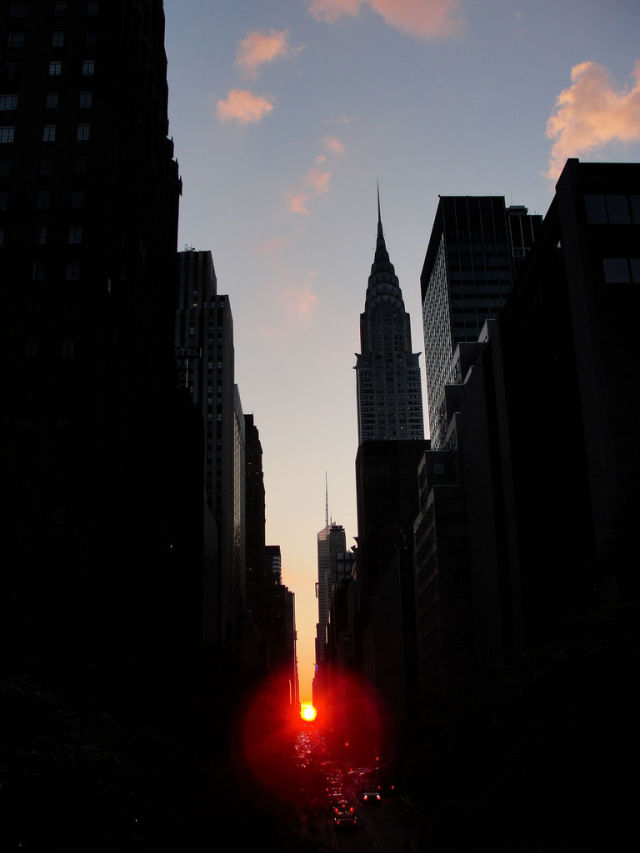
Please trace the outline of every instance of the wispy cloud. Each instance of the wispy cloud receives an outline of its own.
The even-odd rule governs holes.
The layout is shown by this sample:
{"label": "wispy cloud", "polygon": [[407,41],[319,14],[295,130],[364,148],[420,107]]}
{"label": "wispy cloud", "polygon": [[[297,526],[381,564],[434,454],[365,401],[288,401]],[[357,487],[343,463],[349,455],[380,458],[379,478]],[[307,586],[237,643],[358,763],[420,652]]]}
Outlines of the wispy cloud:
{"label": "wispy cloud", "polygon": [[556,179],[567,158],[581,155],[612,142],[630,143],[640,140],[640,60],[637,60],[633,72],[634,86],[615,90],[608,68],[593,62],[587,61],[574,66],[571,71],[571,85],[557,96],[555,111],[548,120],[546,128],[547,137],[554,140],[547,174],[550,179]]}
{"label": "wispy cloud", "polygon": [[334,137],[326,137],[322,140],[330,152],[340,154],[344,154],[344,145],[338,138]]}
{"label": "wispy cloud", "polygon": [[280,296],[285,310],[288,315],[298,320],[302,320],[309,323],[319,302],[319,298],[313,289],[313,284],[316,273],[316,270],[311,270],[308,274],[305,281],[293,284],[281,291]]}
{"label": "wispy cloud", "polygon": [[463,31],[464,20],[456,14],[461,0],[309,0],[309,11],[318,20],[333,23],[344,15],[357,16],[363,6],[368,7],[379,14],[388,25],[418,39],[429,40],[457,36]]}
{"label": "wispy cloud", "polygon": [[264,97],[255,95],[248,90],[240,89],[232,89],[226,99],[217,101],[216,110],[218,118],[224,122],[234,122],[240,124],[245,124],[258,122],[271,112],[273,108],[273,103]]}
{"label": "wispy cloud", "polygon": [[252,78],[256,76],[259,68],[264,65],[282,59],[291,58],[299,53],[303,48],[292,48],[290,43],[288,30],[271,30],[264,31],[252,31],[240,42],[236,59],[236,65],[246,74]]}

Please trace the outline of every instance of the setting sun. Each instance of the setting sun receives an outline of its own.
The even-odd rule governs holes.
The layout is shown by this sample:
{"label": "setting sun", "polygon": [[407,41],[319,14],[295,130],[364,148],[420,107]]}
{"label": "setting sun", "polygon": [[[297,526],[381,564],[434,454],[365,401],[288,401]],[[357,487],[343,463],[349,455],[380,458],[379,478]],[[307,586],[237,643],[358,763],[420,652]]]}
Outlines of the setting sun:
{"label": "setting sun", "polygon": [[300,715],[303,720],[307,722],[312,722],[316,719],[317,711],[311,703],[303,703],[301,706],[301,710]]}

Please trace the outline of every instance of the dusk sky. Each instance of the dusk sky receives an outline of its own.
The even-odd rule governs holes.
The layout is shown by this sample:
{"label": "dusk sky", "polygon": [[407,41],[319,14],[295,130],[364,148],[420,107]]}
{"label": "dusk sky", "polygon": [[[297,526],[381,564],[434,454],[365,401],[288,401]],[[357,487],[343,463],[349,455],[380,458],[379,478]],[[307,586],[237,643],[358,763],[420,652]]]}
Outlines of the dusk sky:
{"label": "dusk sky", "polygon": [[359,325],[376,238],[376,185],[379,181],[384,234],[412,321],[413,351],[423,353],[419,278],[439,195],[504,195],[508,203],[526,205],[531,213],[547,213],[556,176],[568,156],[595,161],[640,161],[640,3],[636,0],[256,0],[165,0],[170,127],[184,185],[180,208],[179,246],[212,251],[220,293],[229,295],[233,314],[237,380],[245,413],[253,413],[263,445],[268,543],[282,546],[284,583],[295,592],[301,700],[310,699],[316,620],[316,536],[325,520],[325,470],[328,475],[331,518],[345,527],[349,547],[357,534],[354,464],[357,447],[354,354],[360,350]]}

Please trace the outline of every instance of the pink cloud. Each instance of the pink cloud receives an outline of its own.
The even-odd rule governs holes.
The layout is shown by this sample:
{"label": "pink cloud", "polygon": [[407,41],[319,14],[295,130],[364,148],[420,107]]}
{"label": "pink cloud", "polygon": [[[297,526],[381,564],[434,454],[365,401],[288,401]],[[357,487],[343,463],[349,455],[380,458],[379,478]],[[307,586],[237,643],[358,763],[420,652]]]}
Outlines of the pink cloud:
{"label": "pink cloud", "polygon": [[315,159],[315,164],[309,171],[301,182],[299,188],[294,192],[287,195],[288,212],[309,215],[308,203],[315,197],[325,194],[328,190],[331,172],[326,169],[321,168],[326,159],[323,154]]}
{"label": "pink cloud", "polygon": [[[284,303],[285,309],[289,315],[305,321],[309,322],[319,302],[318,296],[313,291],[311,281],[307,281],[300,284],[293,284],[281,293],[281,297]],[[315,275],[315,272],[311,271],[309,275],[312,280]]]}
{"label": "pink cloud", "polygon": [[323,141],[329,151],[339,154],[344,154],[344,144],[340,140],[335,137],[325,137]]}
{"label": "pink cloud", "polygon": [[265,117],[273,108],[273,103],[263,97],[255,95],[247,90],[234,89],[229,92],[226,100],[219,100],[216,107],[218,118],[224,122],[235,122],[239,124],[255,123]]}
{"label": "pink cloud", "polygon": [[455,15],[461,0],[310,0],[309,11],[316,19],[332,23],[344,15],[357,16],[362,6],[368,7],[379,14],[387,24],[411,36],[425,40],[454,36],[460,34],[463,26],[463,20]]}
{"label": "pink cloud", "polygon": [[550,179],[556,179],[567,158],[578,156],[612,142],[630,143],[640,140],[640,59],[635,64],[633,75],[635,82],[632,88],[615,89],[608,68],[593,62],[587,61],[574,66],[571,71],[571,85],[557,96],[555,111],[548,120],[546,128],[547,137],[554,140],[547,174]]}
{"label": "pink cloud", "polygon": [[268,63],[291,56],[300,51],[291,49],[289,41],[289,32],[285,30],[252,31],[240,43],[235,63],[244,71],[251,76],[255,76],[259,67]]}

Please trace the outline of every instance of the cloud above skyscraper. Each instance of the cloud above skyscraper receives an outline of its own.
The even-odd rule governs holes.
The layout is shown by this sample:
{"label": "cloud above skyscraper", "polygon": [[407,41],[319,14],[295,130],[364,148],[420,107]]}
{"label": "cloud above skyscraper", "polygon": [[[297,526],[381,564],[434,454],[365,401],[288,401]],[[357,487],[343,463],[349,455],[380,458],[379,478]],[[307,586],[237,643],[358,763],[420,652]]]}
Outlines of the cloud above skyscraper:
{"label": "cloud above skyscraper", "polygon": [[309,11],[318,20],[332,23],[346,15],[354,17],[358,15],[362,7],[368,7],[380,15],[388,25],[418,39],[429,40],[457,36],[463,31],[464,20],[456,14],[460,4],[459,0],[309,0]]}
{"label": "cloud above skyscraper", "polygon": [[571,85],[558,95],[554,112],[547,121],[546,136],[553,141],[547,175],[552,180],[557,178],[567,158],[580,156],[613,142],[627,144],[640,141],[640,60],[637,60],[633,71],[634,85],[616,89],[608,68],[591,61],[585,61],[574,66],[571,71]]}
{"label": "cloud above skyscraper", "polygon": [[226,99],[217,100],[216,112],[219,119],[224,123],[233,122],[240,124],[257,123],[272,111],[273,103],[263,96],[254,95],[251,91],[244,89],[231,89]]}
{"label": "cloud above skyscraper", "polygon": [[303,48],[292,48],[289,39],[289,33],[288,29],[278,30],[271,29],[266,31],[256,30],[251,32],[240,42],[236,58],[236,64],[248,77],[256,78],[259,68],[275,61],[295,57]]}
{"label": "cloud above skyscraper", "polygon": [[[308,205],[311,200],[327,193],[332,174],[327,165],[327,158],[326,154],[319,154],[314,160],[313,165],[299,183],[297,188],[286,196],[288,211],[297,214],[309,215],[310,211]],[[324,137],[323,142],[327,150],[336,154],[344,154],[344,144],[336,137]]]}

